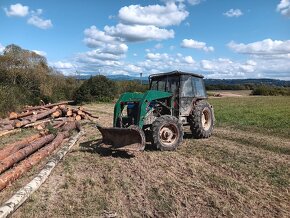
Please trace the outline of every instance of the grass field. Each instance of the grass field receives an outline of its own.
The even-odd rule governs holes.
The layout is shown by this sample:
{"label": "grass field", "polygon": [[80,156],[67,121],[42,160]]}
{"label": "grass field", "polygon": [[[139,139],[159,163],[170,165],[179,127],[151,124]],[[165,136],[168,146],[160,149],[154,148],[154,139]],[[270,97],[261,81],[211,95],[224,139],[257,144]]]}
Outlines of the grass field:
{"label": "grass field", "polygon": [[247,130],[260,132],[267,134],[274,134],[285,137],[290,138],[290,97],[252,97],[234,98],[214,98],[210,99],[210,103],[214,105],[215,112],[217,121],[216,124],[221,127],[230,126]]}
{"label": "grass field", "polygon": [[[50,177],[32,197],[15,213],[14,217],[165,217],[290,217],[290,162],[289,115],[290,111],[289,98],[283,97],[244,97],[240,98],[229,98],[209,99],[215,108],[217,123],[213,136],[208,139],[196,140],[186,134],[183,143],[176,152],[161,152],[147,148],[144,152],[133,155],[105,150],[98,147],[101,136],[92,123],[83,123],[86,133],[80,141],[57,167]],[[99,123],[105,126],[111,126],[113,111],[113,104],[92,104],[85,107],[100,117]],[[6,199],[23,184],[27,182],[40,167],[38,167],[0,194],[0,203]],[[9,141],[14,139],[8,137],[3,139]],[[285,129],[277,124],[287,125]]]}

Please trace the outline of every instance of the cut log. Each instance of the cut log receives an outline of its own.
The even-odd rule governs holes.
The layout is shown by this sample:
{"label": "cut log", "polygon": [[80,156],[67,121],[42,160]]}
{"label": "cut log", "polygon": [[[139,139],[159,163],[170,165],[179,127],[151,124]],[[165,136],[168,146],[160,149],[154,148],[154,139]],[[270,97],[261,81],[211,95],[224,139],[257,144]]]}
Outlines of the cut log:
{"label": "cut log", "polygon": [[98,119],[99,117],[94,115],[87,111],[83,110],[82,109],[83,112],[93,118]]}
{"label": "cut log", "polygon": [[36,121],[37,120],[42,119],[53,113],[57,110],[57,107],[55,107],[53,108],[48,110],[32,116],[31,117],[27,117],[27,118],[21,121],[17,122],[16,122],[15,126],[19,128],[30,123],[32,123]]}
{"label": "cut log", "polygon": [[5,147],[4,148],[0,150],[0,160],[4,159],[10,155],[14,153],[28,145],[29,145],[29,143],[33,141],[42,136],[41,134],[36,134],[25,138],[17,142],[10,144],[5,145]]}
{"label": "cut log", "polygon": [[[66,145],[57,152],[48,162],[38,175],[30,182],[25,186],[18,191],[8,200],[0,207],[0,217],[6,217],[10,215],[26,201],[31,195],[34,192],[44,183],[52,171],[58,163],[74,145],[77,141],[83,132],[81,131],[70,139],[67,145]],[[3,180],[0,176],[0,181],[4,181]]]}
{"label": "cut log", "polygon": [[27,107],[26,106],[25,110],[35,110],[43,108],[51,108],[55,106],[62,105],[66,105],[72,103],[74,103],[74,101],[65,101],[61,102],[52,104],[49,104],[41,106]]}
{"label": "cut log", "polygon": [[33,117],[30,117],[21,121],[17,121],[15,125],[16,128],[19,128],[28,124],[33,123],[37,120]]}
{"label": "cut log", "polygon": [[55,129],[59,128],[64,125],[67,121],[65,120],[66,121],[55,122],[54,121],[53,126]]}
{"label": "cut log", "polygon": [[79,121],[83,118],[79,115],[77,115],[75,118],[76,121]]}
{"label": "cut log", "polygon": [[10,130],[14,129],[14,126],[10,124],[6,125],[5,125],[0,128],[0,131],[6,130]]}
{"label": "cut log", "polygon": [[73,113],[71,109],[70,109],[66,112],[66,116],[70,116],[69,117],[73,115]]}
{"label": "cut log", "polygon": [[49,119],[42,120],[32,123],[28,124],[24,126],[25,128],[32,127],[42,124],[44,124],[50,122],[51,122],[51,118],[47,118]]}
{"label": "cut log", "polygon": [[73,117],[68,117],[67,121],[70,122],[76,121],[75,120],[75,118]]}
{"label": "cut log", "polygon": [[11,124],[12,125],[16,122],[14,120],[10,120],[6,118],[7,119],[2,119],[0,122],[0,126],[7,125]]}
{"label": "cut log", "polygon": [[29,111],[25,112],[18,114],[14,112],[11,112],[9,116],[9,118],[10,120],[17,119],[29,116],[34,114],[38,114],[37,113],[36,111]]}
{"label": "cut log", "polygon": [[66,105],[64,103],[63,105],[59,105],[59,107],[61,110],[66,109]]}
{"label": "cut log", "polygon": [[11,130],[8,130],[0,132],[0,137],[11,134],[14,134],[21,131],[21,129],[15,129]]}
{"label": "cut log", "polygon": [[48,156],[61,144],[63,140],[69,136],[69,132],[60,132],[62,133],[58,133],[58,134],[52,142],[35,153],[30,156],[30,157],[23,161],[18,165],[8,172],[3,175],[0,176],[0,191],[4,188],[10,183],[11,183],[21,176],[24,173],[28,171],[35,165],[40,162],[43,158]]}
{"label": "cut log", "polygon": [[62,113],[61,110],[56,110],[58,111],[53,112],[51,116],[52,118],[56,118],[60,117]]}
{"label": "cut log", "polygon": [[9,119],[12,120],[13,119],[17,119],[18,114],[15,112],[11,112],[9,115]]}
{"label": "cut log", "polygon": [[34,127],[34,128],[38,130],[39,131],[44,130],[45,129],[45,125],[44,124],[40,124]]}
{"label": "cut log", "polygon": [[75,122],[67,122],[61,129],[61,131],[65,131],[63,132],[68,131],[69,131],[77,128],[78,130],[78,123],[74,121]]}
{"label": "cut log", "polygon": [[50,134],[34,141],[24,148],[18,151],[4,159],[0,161],[0,173],[4,172],[6,170],[12,166],[16,163],[22,160],[40,148],[44,145],[52,141],[55,137],[53,134]]}

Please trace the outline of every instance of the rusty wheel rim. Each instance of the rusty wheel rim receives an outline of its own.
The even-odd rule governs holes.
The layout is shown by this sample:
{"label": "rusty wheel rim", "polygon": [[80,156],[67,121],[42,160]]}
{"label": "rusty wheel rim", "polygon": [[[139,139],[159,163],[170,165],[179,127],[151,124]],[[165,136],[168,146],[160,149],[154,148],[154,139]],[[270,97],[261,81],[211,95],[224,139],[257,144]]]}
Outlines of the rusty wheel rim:
{"label": "rusty wheel rim", "polygon": [[211,114],[209,110],[207,109],[209,108],[205,108],[202,112],[201,122],[202,124],[203,129],[206,131],[210,129],[212,123]]}
{"label": "rusty wheel rim", "polygon": [[168,124],[161,127],[159,132],[159,136],[161,143],[167,146],[171,146],[175,144],[175,143],[178,139],[179,134],[178,130],[176,126],[172,124]]}

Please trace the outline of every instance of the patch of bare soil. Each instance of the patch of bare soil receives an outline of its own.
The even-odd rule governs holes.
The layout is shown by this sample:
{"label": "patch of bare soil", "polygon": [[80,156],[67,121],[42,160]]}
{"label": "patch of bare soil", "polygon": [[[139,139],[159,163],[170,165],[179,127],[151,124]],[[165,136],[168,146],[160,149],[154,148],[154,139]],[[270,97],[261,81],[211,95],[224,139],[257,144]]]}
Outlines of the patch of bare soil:
{"label": "patch of bare soil", "polygon": [[251,94],[251,90],[212,90],[214,91],[209,91],[209,93],[211,93],[213,97],[245,97],[250,95]]}
{"label": "patch of bare soil", "polygon": [[[15,213],[14,217],[125,217],[278,217],[290,217],[290,177],[289,142],[277,137],[264,135],[251,132],[239,131],[229,128],[216,128],[214,135],[208,139],[198,140],[190,138],[187,134],[183,143],[176,152],[159,152],[148,146],[144,152],[132,154],[107,150],[99,147],[101,135],[95,127],[95,123],[84,123],[86,133],[79,142],[57,167],[43,186]],[[87,105],[87,108],[96,115],[100,116],[99,123],[104,126],[112,126],[113,105],[107,104]],[[5,190],[6,197],[14,190],[13,186]],[[5,198],[0,198],[2,203]]]}

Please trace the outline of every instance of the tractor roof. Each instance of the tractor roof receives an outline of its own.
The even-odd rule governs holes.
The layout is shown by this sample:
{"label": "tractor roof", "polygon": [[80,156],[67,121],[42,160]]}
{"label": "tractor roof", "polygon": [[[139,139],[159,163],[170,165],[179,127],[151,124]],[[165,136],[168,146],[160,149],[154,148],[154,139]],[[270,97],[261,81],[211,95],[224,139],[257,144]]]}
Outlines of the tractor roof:
{"label": "tractor roof", "polygon": [[177,75],[175,76],[186,75],[190,75],[194,77],[196,77],[203,78],[204,76],[199,74],[191,73],[184,72],[178,71],[174,71],[170,72],[157,74],[151,74],[149,77],[149,78],[158,77],[168,76],[172,76]]}

